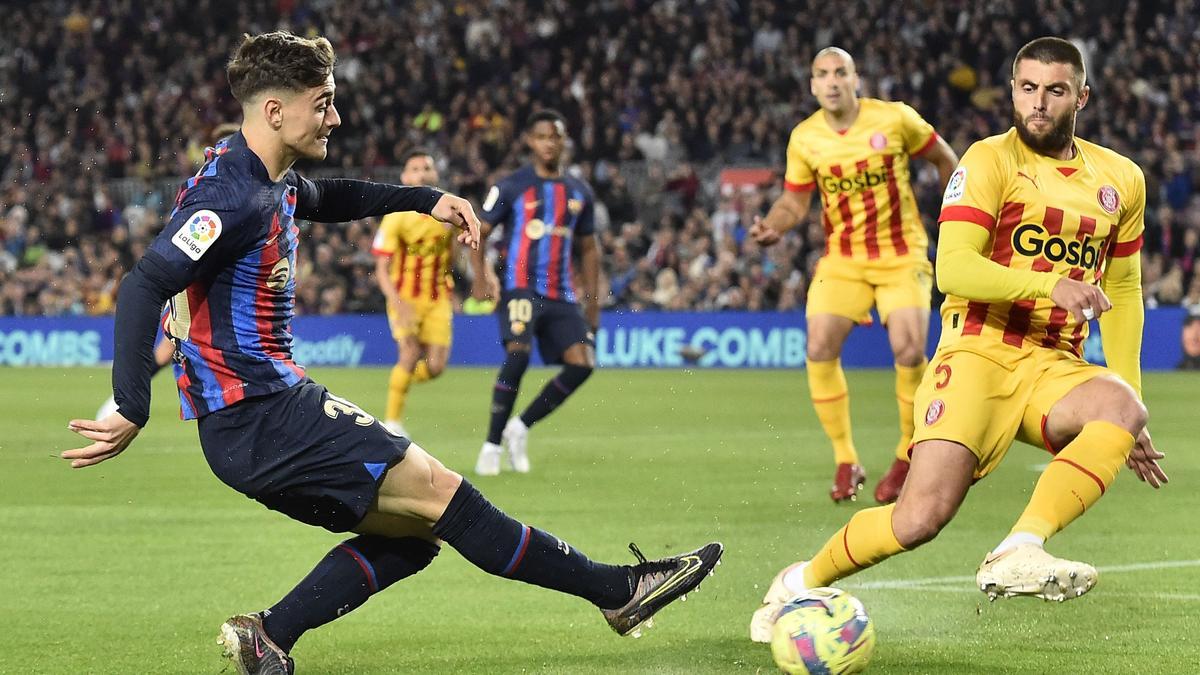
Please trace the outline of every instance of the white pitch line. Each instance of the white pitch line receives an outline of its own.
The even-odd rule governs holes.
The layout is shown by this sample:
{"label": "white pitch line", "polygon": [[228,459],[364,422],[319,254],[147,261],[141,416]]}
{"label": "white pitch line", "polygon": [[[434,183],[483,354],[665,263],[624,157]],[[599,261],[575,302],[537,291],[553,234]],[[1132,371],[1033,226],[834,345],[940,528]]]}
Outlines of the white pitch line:
{"label": "white pitch line", "polygon": [[[974,582],[975,576],[945,576],[902,580],[890,580],[856,583],[855,588],[866,590],[881,589],[922,589],[932,586],[943,586],[947,584],[967,582]],[[1166,561],[1127,564],[1101,567],[1097,570],[1103,573],[1119,573],[1139,571],[1195,567],[1200,567],[1200,558],[1190,560]]]}
{"label": "white pitch line", "polygon": [[[1169,601],[1192,602],[1200,602],[1200,594],[1188,593],[1140,592],[1111,592],[1105,591],[1104,596],[1109,597],[1124,597],[1145,600],[1149,599]],[[978,595],[982,600],[984,596],[976,589],[964,586],[928,586],[900,587],[891,587],[884,589],[877,587],[870,587],[875,590],[891,590],[929,592],[939,593],[969,595]],[[854,590],[868,590],[865,585],[859,585],[847,584],[847,588]]]}

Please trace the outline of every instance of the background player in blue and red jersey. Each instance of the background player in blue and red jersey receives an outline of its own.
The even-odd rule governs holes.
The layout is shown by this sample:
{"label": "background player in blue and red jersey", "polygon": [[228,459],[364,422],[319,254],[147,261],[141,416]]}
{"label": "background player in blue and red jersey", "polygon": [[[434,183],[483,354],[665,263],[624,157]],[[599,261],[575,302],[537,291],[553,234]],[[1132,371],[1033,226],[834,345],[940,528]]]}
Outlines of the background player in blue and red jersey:
{"label": "background player in blue and red jersey", "polygon": [[[564,174],[562,165],[566,139],[565,119],[555,110],[543,110],[532,114],[525,135],[532,156],[531,163],[492,186],[483,204],[484,238],[493,226],[504,227],[501,252],[503,288],[497,312],[502,343],[507,353],[494,386],[488,434],[475,466],[477,475],[496,475],[500,470],[502,454],[506,448],[509,467],[519,472],[529,472],[530,465],[526,451],[528,428],[551,413],[589,377],[595,365],[594,337],[599,325],[599,251],[594,232],[594,195],[588,183]],[[543,362],[564,366],[520,415],[509,419],[530,356],[531,342],[536,337]],[[585,312],[581,315],[574,286],[574,257],[579,256],[579,275]],[[475,289],[477,297],[492,289]]]}
{"label": "background player in blue and red jersey", "polygon": [[232,616],[221,628],[220,642],[241,673],[292,673],[294,666],[288,653],[301,635],[362,605],[371,595],[429,565],[443,540],[484,571],[582,597],[598,607],[613,630],[628,635],[665,605],[696,587],[718,562],[722,549],[717,542],[685,555],[629,566],[598,564],[555,537],[510,518],[485,499],[473,486],[406,438],[392,434],[360,408],[309,379],[291,357],[298,218],[334,223],[398,211],[417,211],[460,227],[462,243],[478,246],[479,222],[467,201],[429,187],[406,187],[340,179],[307,180],[291,170],[297,159],[324,160],[330,133],[341,124],[334,100],[334,54],[330,42],[277,32],[245,38],[227,68],[231,89],[243,108],[242,130],[208,150],[205,164],[180,192],[170,222],[121,285],[117,305],[113,382],[118,411],[99,421],[72,419],[70,428],[93,442],[61,454],[76,468],[100,463],[122,452],[148,421],[154,338],[163,304],[172,301],[165,333],[178,345],[177,376],[184,418],[197,418],[201,447],[213,473],[234,489],[301,522],[358,534],[334,547],[305,579],[268,611]]}

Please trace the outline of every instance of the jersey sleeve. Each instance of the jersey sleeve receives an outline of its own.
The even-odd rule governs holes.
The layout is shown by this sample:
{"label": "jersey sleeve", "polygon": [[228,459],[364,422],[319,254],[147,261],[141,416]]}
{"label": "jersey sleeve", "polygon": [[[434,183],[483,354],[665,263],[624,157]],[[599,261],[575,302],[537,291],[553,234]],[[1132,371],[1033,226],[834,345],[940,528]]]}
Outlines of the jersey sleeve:
{"label": "jersey sleeve", "polygon": [[247,213],[247,205],[235,192],[212,185],[189,190],[160,234],[154,239],[149,248],[165,261],[176,281],[185,286],[198,276],[204,268],[217,265],[234,257],[245,245],[246,228],[240,226]]}
{"label": "jersey sleeve", "polygon": [[792,132],[786,151],[785,189],[792,192],[808,192],[816,188],[815,176],[803,152],[799,139],[798,129]]}
{"label": "jersey sleeve", "polygon": [[1003,181],[1004,169],[1002,161],[995,149],[981,142],[976,142],[964,154],[948,182],[943,198],[941,213],[938,220],[939,224],[950,221],[973,223],[984,228],[990,232],[994,227],[1003,201],[1004,187]]}
{"label": "jersey sleeve", "polygon": [[1118,223],[1117,239],[1113,249],[1113,257],[1126,257],[1141,251],[1143,240],[1146,194],[1145,179],[1141,169],[1135,165],[1131,165],[1132,171],[1124,197],[1128,200]]}
{"label": "jersey sleeve", "polygon": [[924,119],[915,109],[904,103],[897,103],[900,114],[901,133],[905,150],[910,156],[919,156],[931,148],[936,143],[938,136],[933,126]]}
{"label": "jersey sleeve", "polygon": [[371,254],[382,257],[390,257],[399,249],[399,223],[401,216],[395,213],[385,215],[381,220],[379,227],[372,244]]}
{"label": "jersey sleeve", "polygon": [[511,196],[503,183],[498,183],[490,188],[482,205],[481,218],[494,226],[499,226],[506,222],[512,211]]}
{"label": "jersey sleeve", "polygon": [[575,228],[575,234],[584,236],[593,235],[595,231],[594,215],[595,209],[595,199],[594,194],[590,189],[585,187],[581,192],[582,200],[583,203],[579,218]]}

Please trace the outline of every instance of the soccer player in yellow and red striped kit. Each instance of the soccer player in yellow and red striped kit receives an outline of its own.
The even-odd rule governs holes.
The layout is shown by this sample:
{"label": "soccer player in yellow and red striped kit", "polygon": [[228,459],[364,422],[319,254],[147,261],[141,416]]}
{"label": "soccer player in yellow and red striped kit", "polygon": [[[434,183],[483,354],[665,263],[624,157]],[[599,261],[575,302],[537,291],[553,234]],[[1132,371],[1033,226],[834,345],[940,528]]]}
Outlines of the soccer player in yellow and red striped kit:
{"label": "soccer player in yellow and red striped kit", "polygon": [[818,52],[812,63],[811,90],[822,108],[794,128],[788,144],[785,190],[765,218],[752,226],[751,234],[761,245],[770,245],[807,215],[814,194],[820,194],[826,246],[809,289],[806,312],[808,329],[807,374],[814,409],[834,449],[836,468],[831,496],[836,502],[855,498],[866,477],[851,436],[848,388],[839,358],[845,341],[855,323],[870,322],[869,310],[875,306],[887,328],[895,361],[900,433],[892,466],[875,491],[877,502],[894,502],[906,477],[913,424],[913,396],[924,370],[932,280],[927,237],[910,184],[909,157],[917,156],[936,164],[944,188],[957,162],[957,156],[920,115],[906,104],[857,97],[858,77],[850,54],[831,46]]}
{"label": "soccer player in yellow and red striped kit", "polygon": [[[434,379],[443,372],[448,359],[452,335],[451,274],[455,232],[426,214],[414,212],[390,213],[382,217],[371,251],[376,257],[376,278],[387,303],[387,314],[392,333],[398,345],[398,360],[391,372],[383,424],[393,433],[404,436],[408,435],[402,424],[402,415],[410,384]],[[429,151],[418,149],[408,152],[404,159],[401,180],[406,185],[436,186],[439,178],[434,159]]]}
{"label": "soccer player in yellow and red striped kit", "polygon": [[[1010,534],[986,556],[976,575],[977,585],[991,598],[1024,595],[1059,601],[1079,597],[1092,588],[1098,577],[1092,565],[1053,557],[1043,549],[1045,540],[1068,525],[1105,494],[1123,463],[1156,489],[1167,480],[1146,427],[1147,411],[1141,402],[1140,353],[1143,319],[1140,265],[1146,186],[1141,170],[1130,160],[1106,148],[1074,137],[1075,118],[1089,97],[1081,54],[1069,41],[1042,37],[1022,47],[1013,63],[1014,128],[970,146],[944,194],[937,265],[939,286],[948,296],[942,309],[943,337],[915,397],[921,422],[914,436],[911,471],[897,503],[858,512],[810,560],[787,567],[776,578],[751,622],[751,638],[768,641],[777,607],[795,592],[826,585],[933,539],[956,512],[971,485],[997,467],[1014,438],[1047,449],[1053,456]],[[1080,354],[1090,321],[1099,316],[1108,368],[1087,363]]]}

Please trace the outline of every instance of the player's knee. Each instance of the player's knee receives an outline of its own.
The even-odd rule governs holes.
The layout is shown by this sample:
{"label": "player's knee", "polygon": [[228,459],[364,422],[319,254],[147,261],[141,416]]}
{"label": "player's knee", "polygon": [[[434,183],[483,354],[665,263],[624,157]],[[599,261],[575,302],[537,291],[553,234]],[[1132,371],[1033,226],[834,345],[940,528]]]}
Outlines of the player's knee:
{"label": "player's knee", "polygon": [[925,506],[913,508],[902,508],[902,504],[897,504],[892,517],[892,528],[897,540],[907,551],[933,540],[950,520],[952,513],[945,510],[930,506]]}
{"label": "player's knee", "polygon": [[1124,403],[1121,410],[1123,419],[1122,427],[1132,435],[1137,436],[1148,423],[1149,415],[1148,411],[1144,404],[1134,396],[1130,395]]}
{"label": "player's knee", "polygon": [[436,378],[442,374],[445,370],[446,365],[445,361],[427,361],[427,368],[430,379]]}
{"label": "player's knee", "polygon": [[835,344],[831,341],[816,339],[812,339],[810,335],[810,340],[807,345],[806,355],[808,360],[817,362],[830,361],[837,359],[840,355],[839,350]]}
{"label": "player's knee", "polygon": [[925,355],[922,346],[915,343],[904,345],[894,351],[895,363],[901,366],[910,368],[919,366],[925,361]]}

